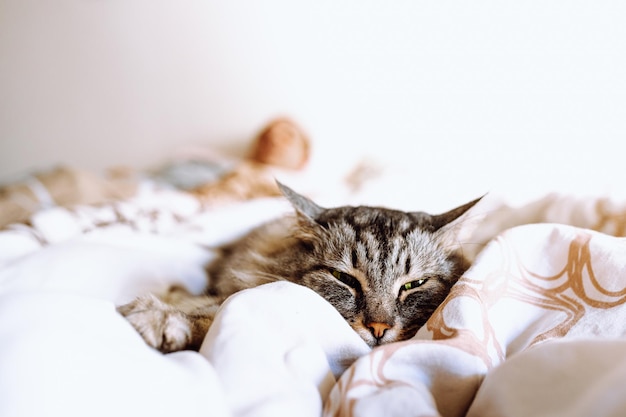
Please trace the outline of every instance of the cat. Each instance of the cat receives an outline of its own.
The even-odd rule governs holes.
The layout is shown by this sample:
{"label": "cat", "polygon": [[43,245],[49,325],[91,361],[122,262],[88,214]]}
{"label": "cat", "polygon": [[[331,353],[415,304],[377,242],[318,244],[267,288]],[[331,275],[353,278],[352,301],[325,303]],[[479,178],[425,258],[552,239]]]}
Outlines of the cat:
{"label": "cat", "polygon": [[220,248],[221,255],[207,266],[208,286],[204,295],[194,296],[179,287],[160,297],[150,294],[139,297],[128,304],[118,307],[118,311],[137,329],[149,345],[163,352],[199,348],[221,303],[229,296],[244,289],[275,281],[286,280],[311,288],[335,307],[354,330],[370,347],[411,338],[434,312],[470,264],[463,255],[456,235],[465,215],[482,197],[439,215],[432,215],[422,212],[406,212],[379,207],[351,206],[324,208],[279,182],[279,189],[296,211],[294,215],[282,217],[253,229],[248,235]]}

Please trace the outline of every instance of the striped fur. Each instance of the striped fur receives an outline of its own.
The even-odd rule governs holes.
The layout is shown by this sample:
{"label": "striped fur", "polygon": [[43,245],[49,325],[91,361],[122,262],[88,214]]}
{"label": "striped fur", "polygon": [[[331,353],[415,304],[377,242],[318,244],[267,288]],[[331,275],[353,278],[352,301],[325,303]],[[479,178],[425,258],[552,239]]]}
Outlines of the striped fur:
{"label": "striped fur", "polygon": [[378,207],[342,207],[326,209],[279,183],[283,193],[296,210],[294,214],[260,226],[241,239],[221,248],[223,254],[207,267],[209,282],[206,296],[192,296],[179,289],[158,299],[150,294],[118,308],[151,346],[166,352],[199,347],[219,305],[226,297],[240,290],[279,280],[286,280],[311,288],[334,306],[356,332],[371,346],[412,338],[445,298],[454,284],[469,266],[462,255],[456,233],[465,214],[480,198],[443,214],[434,216],[421,212],[405,212]]}
{"label": "striped fur", "polygon": [[[420,212],[404,212],[378,207],[344,207],[325,209],[281,184],[282,191],[296,209],[294,216],[279,219],[256,230],[241,240],[225,248],[225,255],[209,268],[210,283],[209,294],[220,296],[275,280],[287,280],[313,289],[335,307],[354,329],[370,346],[407,339],[413,336],[448,294],[451,287],[468,267],[467,263],[460,253],[455,231],[461,216],[475,204],[477,200],[436,217]],[[424,281],[419,287],[406,290],[406,284]]]}

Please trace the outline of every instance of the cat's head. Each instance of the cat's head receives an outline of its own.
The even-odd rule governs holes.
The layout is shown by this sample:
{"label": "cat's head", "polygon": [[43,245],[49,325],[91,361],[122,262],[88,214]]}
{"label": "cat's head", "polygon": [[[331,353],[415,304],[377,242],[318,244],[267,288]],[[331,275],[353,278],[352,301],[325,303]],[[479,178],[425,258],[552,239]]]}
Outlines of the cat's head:
{"label": "cat's head", "polygon": [[293,234],[299,240],[302,256],[296,281],[314,290],[335,307],[357,333],[371,346],[412,338],[442,302],[468,265],[460,252],[457,231],[464,214],[481,199],[475,200],[440,215],[432,215],[422,212],[405,212],[377,207],[352,207],[322,208],[312,201],[279,183],[282,192],[297,211],[297,220]]}

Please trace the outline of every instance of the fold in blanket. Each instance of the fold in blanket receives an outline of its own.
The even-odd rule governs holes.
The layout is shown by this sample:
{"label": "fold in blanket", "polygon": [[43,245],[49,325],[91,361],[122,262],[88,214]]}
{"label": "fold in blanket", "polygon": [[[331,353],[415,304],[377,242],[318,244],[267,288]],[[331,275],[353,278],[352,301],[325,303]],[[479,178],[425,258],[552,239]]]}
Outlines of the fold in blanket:
{"label": "fold in blanket", "polygon": [[14,222],[24,222],[34,213],[40,210],[57,206],[70,207],[80,204],[86,205],[101,204],[127,198],[135,194],[137,185],[132,179],[118,177],[110,178],[103,178],[89,172],[62,166],[48,171],[37,173],[23,181],[0,187],[0,229]]}
{"label": "fold in blanket", "polygon": [[[507,412],[513,404],[523,403],[530,393],[551,390],[549,386],[488,385],[482,389],[479,403],[473,405],[472,401],[480,388],[482,380],[511,357],[552,340],[573,340],[623,337],[626,329],[626,283],[623,272],[626,268],[626,244],[624,240],[587,230],[560,225],[541,224],[523,226],[506,231],[488,245],[445,301],[412,341],[380,347],[360,359],[342,377],[335,387],[325,408],[325,416],[386,416],[427,415],[460,416],[512,415]],[[576,383],[566,382],[572,391],[555,392],[548,403],[568,407],[571,393],[579,391],[583,383],[591,383],[586,378],[586,367],[598,361],[589,362],[581,354],[578,358],[579,371]],[[620,388],[616,386],[606,391],[593,391],[593,398],[585,399],[600,404],[613,397]],[[533,406],[531,416],[554,415],[551,407]],[[544,374],[549,368],[533,367],[524,374]],[[616,363],[621,363],[621,352],[616,356],[616,350],[602,349],[603,355],[612,352]],[[595,354],[593,347],[580,353]],[[584,416],[577,411],[568,416]],[[610,372],[606,365],[600,371]],[[552,372],[563,372],[557,366]],[[510,404],[502,404],[506,397]],[[554,374],[548,379],[559,379]],[[516,369],[524,366],[517,362]]]}
{"label": "fold in blanket", "polygon": [[[334,309],[316,294],[295,284],[275,283],[235,294],[222,308],[199,353],[162,355],[148,347],[113,307],[139,294],[177,283],[199,292],[204,281],[203,265],[211,256],[208,246],[219,244],[288,209],[285,203],[275,199],[253,201],[207,212],[189,195],[158,191],[141,193],[132,199],[98,207],[44,210],[33,215],[31,224],[0,231],[0,394],[0,415],[105,415],[144,412],[151,415],[172,415],[179,397],[184,415],[245,416],[309,415],[340,416],[599,416],[626,415],[622,389],[625,380],[623,352],[626,317],[626,241],[590,229],[616,234],[624,233],[624,204],[601,198],[580,199],[551,195],[522,207],[509,207],[492,199],[479,207],[487,214],[484,221],[464,240],[475,261],[438,310],[412,340],[369,349]],[[123,398],[126,407],[115,406]]]}

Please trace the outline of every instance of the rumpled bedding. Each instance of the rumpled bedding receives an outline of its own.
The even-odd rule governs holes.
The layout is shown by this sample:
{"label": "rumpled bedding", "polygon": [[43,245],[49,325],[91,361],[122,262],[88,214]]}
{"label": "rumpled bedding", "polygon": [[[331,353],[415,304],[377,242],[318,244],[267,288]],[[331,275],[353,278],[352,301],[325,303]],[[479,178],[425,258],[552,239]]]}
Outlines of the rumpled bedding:
{"label": "rumpled bedding", "polygon": [[205,280],[203,267],[214,255],[211,248],[244,233],[255,225],[291,210],[281,198],[263,198],[208,210],[187,193],[141,185],[135,197],[97,206],[53,207],[33,213],[28,223],[14,223],[0,233],[0,416],[267,416],[617,416],[626,414],[626,364],[624,330],[626,326],[626,242],[621,238],[626,224],[626,205],[602,196],[576,197],[551,194],[515,207],[489,196],[475,208],[485,218],[462,237],[473,265],[454,287],[451,294],[412,340],[369,349],[327,302],[307,288],[285,282],[272,283],[238,293],[224,303],[199,352],[178,352],[164,355],[148,347],[130,325],[116,312],[114,307],[148,291],[158,292],[175,283],[200,293]]}

